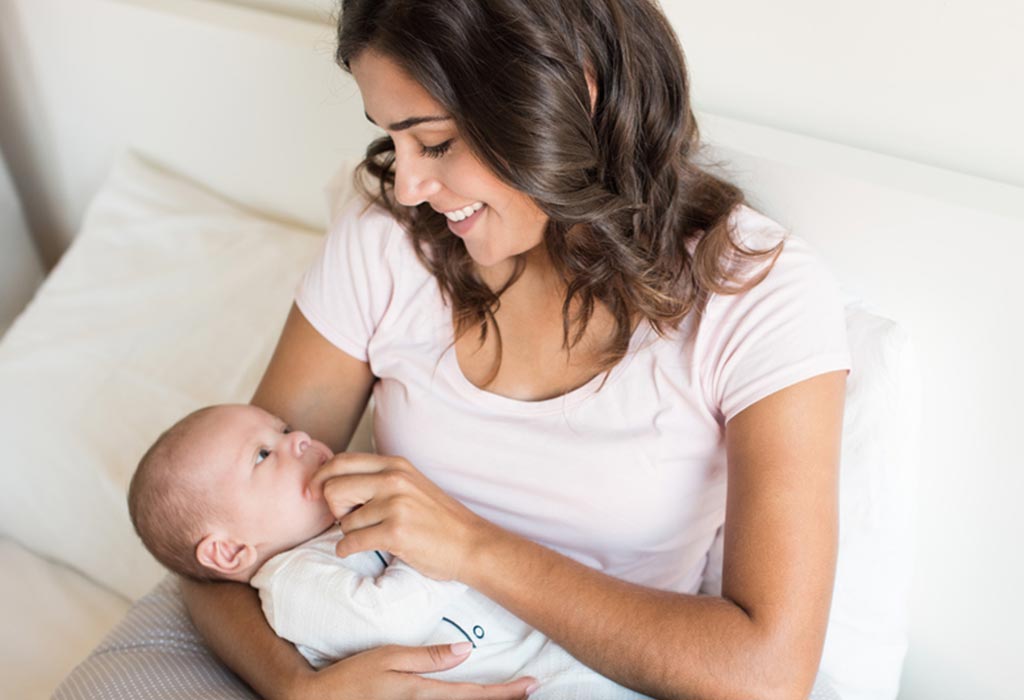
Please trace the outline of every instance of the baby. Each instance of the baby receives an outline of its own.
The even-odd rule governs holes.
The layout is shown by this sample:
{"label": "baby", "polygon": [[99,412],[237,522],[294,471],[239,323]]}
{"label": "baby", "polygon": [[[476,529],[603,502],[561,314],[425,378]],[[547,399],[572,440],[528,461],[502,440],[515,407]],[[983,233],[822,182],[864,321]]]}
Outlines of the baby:
{"label": "baby", "polygon": [[468,642],[475,648],[469,660],[454,668],[425,676],[452,682],[499,683],[529,675],[541,682],[532,698],[601,698],[631,700],[644,698],[585,667],[556,644],[478,592],[458,582],[429,579],[386,552],[365,552],[339,559],[334,546],[343,537],[324,499],[307,496],[306,488],[314,473],[334,455],[326,445],[290,428],[280,419],[252,405],[215,405],[191,413],[162,434],[141,459],[128,490],[129,511],[135,528],[149,552],[171,571],[198,580],[229,580],[247,582],[258,590],[266,619],[279,636],[292,642],[314,668],[383,644],[422,645]]}

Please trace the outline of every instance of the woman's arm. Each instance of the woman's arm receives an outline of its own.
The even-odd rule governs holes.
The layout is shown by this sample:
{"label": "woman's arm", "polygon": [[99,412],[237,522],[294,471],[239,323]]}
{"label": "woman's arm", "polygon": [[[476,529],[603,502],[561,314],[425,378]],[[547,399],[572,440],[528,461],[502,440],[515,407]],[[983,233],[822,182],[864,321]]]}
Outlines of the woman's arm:
{"label": "woman's arm", "polygon": [[302,679],[302,674],[311,673],[312,669],[294,647],[276,636],[264,619],[256,592],[245,584],[231,582],[202,584],[182,578],[180,582],[184,601],[193,622],[205,642],[223,662],[240,676],[263,698],[286,698],[292,696],[291,691]]}
{"label": "woman's arm", "polygon": [[325,443],[335,452],[343,451],[347,446],[367,405],[374,380],[369,364],[344,353],[321,336],[294,304],[285,322],[278,344],[251,402],[295,426],[299,426],[312,437]]}
{"label": "woman's arm", "polygon": [[310,486],[322,489],[346,536],[337,547],[340,556],[373,549],[387,549],[430,577],[462,580],[552,638],[585,664],[623,685],[660,698],[807,700],[818,667],[830,605],[837,549],[838,475],[846,370],[814,377],[772,394],[743,411],[727,424],[728,488],[722,597],[686,595],[643,587],[611,577],[484,521],[436,487],[405,460],[367,455],[343,454],[322,467]]}
{"label": "woman's arm", "polygon": [[[522,698],[533,679],[527,678],[503,685],[450,684],[422,678],[413,674],[445,670],[466,660],[446,646],[411,648],[386,646],[346,659],[315,673],[293,646],[276,636],[263,617],[258,595],[249,586],[237,583],[197,583],[182,581],[183,598],[193,622],[214,653],[264,698],[385,698],[492,698]],[[293,305],[270,363],[251,402],[299,427],[339,452],[347,446],[367,403],[374,378],[367,364],[340,351],[323,338]]]}
{"label": "woman's arm", "polygon": [[466,582],[550,636],[584,663],[624,685],[660,698],[807,700],[818,668],[828,619],[836,561],[838,522],[838,472],[846,377],[843,370],[814,377],[773,394],[738,414],[726,427],[728,486],[722,597],[684,595],[650,589],[617,580],[526,540],[502,534],[481,545]]}

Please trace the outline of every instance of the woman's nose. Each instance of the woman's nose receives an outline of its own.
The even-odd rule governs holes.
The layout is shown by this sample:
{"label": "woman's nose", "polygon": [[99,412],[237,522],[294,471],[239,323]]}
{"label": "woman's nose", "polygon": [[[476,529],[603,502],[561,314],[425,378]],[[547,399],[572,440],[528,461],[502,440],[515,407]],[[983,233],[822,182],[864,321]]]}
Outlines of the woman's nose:
{"label": "woman's nose", "polygon": [[414,153],[405,153],[399,156],[396,149],[395,176],[395,183],[394,188],[396,200],[403,206],[415,206],[430,199],[440,188],[440,184],[434,174],[432,165],[425,162],[425,158],[419,157]]}

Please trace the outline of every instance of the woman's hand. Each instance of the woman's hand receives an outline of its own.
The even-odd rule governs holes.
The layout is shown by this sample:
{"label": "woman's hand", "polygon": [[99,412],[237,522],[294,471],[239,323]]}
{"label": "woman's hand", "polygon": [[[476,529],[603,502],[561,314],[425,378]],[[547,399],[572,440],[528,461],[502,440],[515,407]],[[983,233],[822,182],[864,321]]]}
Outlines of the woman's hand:
{"label": "woman's hand", "polygon": [[340,557],[364,551],[380,550],[389,552],[425,575],[438,580],[460,580],[477,544],[498,528],[478,516],[439,488],[403,458],[360,453],[339,453],[320,468],[311,481],[309,488],[314,496],[322,494],[339,523],[344,536],[335,549]]}
{"label": "woman's hand", "polygon": [[296,680],[289,693],[289,700],[316,700],[323,699],[339,700],[343,698],[385,700],[406,700],[412,698],[424,700],[517,700],[528,696],[528,691],[536,681],[528,676],[504,684],[488,685],[468,683],[451,683],[423,677],[417,674],[447,670],[456,666],[468,658],[469,650],[459,654],[452,649],[459,646],[446,644],[422,647],[383,646],[338,661],[318,671],[309,671]]}

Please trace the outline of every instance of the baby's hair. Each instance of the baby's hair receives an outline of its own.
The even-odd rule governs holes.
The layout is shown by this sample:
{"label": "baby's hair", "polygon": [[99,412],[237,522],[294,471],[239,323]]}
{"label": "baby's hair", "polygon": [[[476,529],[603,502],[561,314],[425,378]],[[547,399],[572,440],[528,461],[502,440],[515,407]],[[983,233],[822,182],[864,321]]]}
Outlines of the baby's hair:
{"label": "baby's hair", "polygon": [[146,547],[157,560],[172,572],[197,581],[209,581],[223,577],[199,563],[196,557],[196,547],[212,514],[212,506],[203,483],[184,471],[186,439],[201,419],[217,406],[208,406],[190,413],[161,434],[140,460],[128,488],[128,507],[133,526]]}

